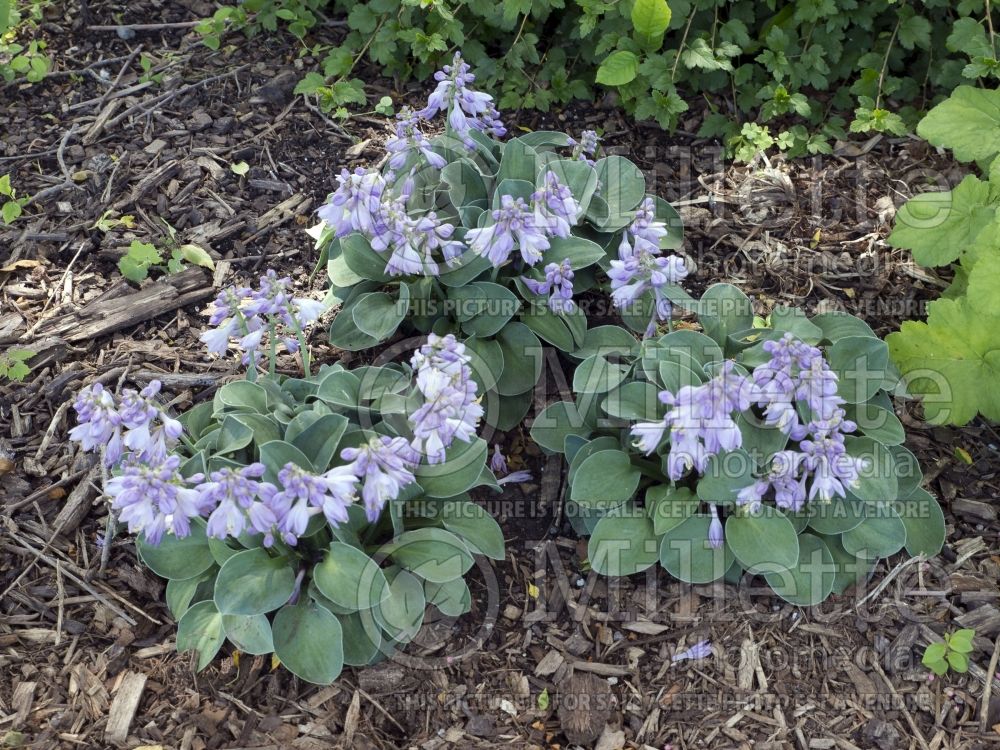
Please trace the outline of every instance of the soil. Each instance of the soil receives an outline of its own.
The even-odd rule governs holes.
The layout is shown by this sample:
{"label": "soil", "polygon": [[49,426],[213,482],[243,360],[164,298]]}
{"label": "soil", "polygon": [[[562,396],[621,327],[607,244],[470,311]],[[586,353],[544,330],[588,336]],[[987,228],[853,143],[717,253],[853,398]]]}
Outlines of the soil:
{"label": "soil", "polygon": [[[42,84],[1,87],[0,167],[21,194],[35,196],[17,223],[0,229],[0,347],[39,351],[26,382],[0,385],[0,746],[48,748],[537,748],[983,748],[1000,746],[1000,681],[994,680],[1000,631],[997,494],[1000,483],[1000,435],[982,420],[960,429],[927,426],[915,402],[897,402],[909,446],[924,466],[925,486],[941,499],[948,527],[947,547],[934,561],[883,560],[867,587],[808,611],[784,605],[751,578],[738,585],[682,585],[661,571],[627,580],[596,578],[585,566],[586,549],[559,514],[561,468],[540,456],[521,429],[499,438],[506,452],[541,479],[486,501],[506,532],[508,559],[473,576],[474,607],[464,618],[430,621],[404,658],[362,671],[350,669],[330,688],[305,685],[268,660],[227,654],[200,674],[174,648],[175,627],[163,603],[163,582],[141,567],[127,537],[114,539],[107,569],[98,570],[106,515],[91,464],[66,441],[71,396],[82,384],[161,381],[179,410],[234,376],[231,366],[207,358],[197,337],[216,287],[275,268],[318,296],[323,277],[309,278],[317,257],[305,232],[340,169],[375,162],[391,126],[379,115],[358,115],[336,123],[291,92],[298,77],[315,62],[282,35],[227,39],[217,53],[202,46],[187,27],[139,31],[132,39],[87,25],[183,23],[211,13],[208,3],[153,0],[128,4],[94,1],[85,20],[76,4],[54,4],[43,28],[58,68]],[[685,251],[697,265],[695,291],[721,279],[741,286],[764,315],[776,304],[853,311],[885,335],[939,294],[945,283],[885,243],[895,206],[933,179],[954,183],[961,170],[914,138],[840,142],[832,156],[736,165],[724,161],[717,143],[628,121],[608,102],[594,102],[550,114],[508,112],[506,120],[531,129],[603,127],[607,150],[631,156],[646,171],[651,190],[677,205],[686,223]],[[115,263],[133,239],[163,243],[167,224],[216,258],[216,272],[152,278],[139,290],[121,279]],[[978,630],[970,671],[931,680],[919,660],[926,644],[960,625]],[[370,93],[417,99],[422,93],[360,70]],[[344,359],[317,329],[309,342],[316,362]],[[706,638],[714,645],[709,658],[673,662],[671,656]],[[157,81],[140,81],[139,53],[151,56]],[[133,215],[135,224],[100,230],[98,220]],[[336,42],[339,26],[319,28],[313,41]],[[682,128],[697,130],[697,112]]]}

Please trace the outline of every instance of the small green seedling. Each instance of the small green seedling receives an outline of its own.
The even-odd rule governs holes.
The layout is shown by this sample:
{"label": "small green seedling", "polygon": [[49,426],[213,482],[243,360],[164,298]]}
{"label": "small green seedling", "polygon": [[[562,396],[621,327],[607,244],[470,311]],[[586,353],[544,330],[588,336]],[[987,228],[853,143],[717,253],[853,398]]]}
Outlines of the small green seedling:
{"label": "small green seedling", "polygon": [[30,367],[26,364],[27,360],[34,356],[36,352],[25,349],[11,349],[0,353],[0,377],[5,377],[11,381],[22,382],[30,372]]}
{"label": "small green seedling", "polygon": [[[126,253],[119,261],[118,266],[120,271],[125,278],[136,283],[140,283],[149,277],[150,270],[155,268],[165,273],[177,273],[183,270],[186,264],[191,264],[214,270],[214,262],[206,250],[194,244],[180,244],[176,229],[165,221],[166,234],[163,238],[163,254],[154,244],[133,240]],[[131,216],[123,216],[120,220],[108,219],[106,213],[96,225],[104,231],[108,230],[98,225],[103,224],[109,228],[125,223],[125,219],[132,220]],[[165,259],[164,254],[170,255]]]}
{"label": "small green seedling", "polygon": [[973,649],[972,641],[975,635],[975,629],[961,629],[944,636],[944,641],[930,644],[925,650],[921,663],[939,676],[943,676],[950,668],[958,673],[964,673],[968,671],[969,664],[968,655]]}
{"label": "small green seedling", "polygon": [[7,225],[12,224],[22,213],[23,207],[27,204],[30,199],[26,196],[18,198],[11,183],[10,174],[0,177],[0,212],[0,216]]}

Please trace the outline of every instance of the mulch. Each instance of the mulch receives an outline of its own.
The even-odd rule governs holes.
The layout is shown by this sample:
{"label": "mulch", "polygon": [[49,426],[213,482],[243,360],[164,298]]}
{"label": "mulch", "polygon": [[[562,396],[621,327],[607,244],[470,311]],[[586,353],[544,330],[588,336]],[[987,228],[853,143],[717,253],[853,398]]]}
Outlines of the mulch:
{"label": "mulch", "polygon": [[[227,39],[217,53],[204,48],[184,27],[140,31],[131,40],[86,25],[185,23],[212,11],[207,3],[152,2],[127,4],[92,2],[86,23],[73,3],[49,8],[43,30],[59,68],[41,84],[1,88],[0,174],[9,172],[17,191],[35,196],[18,222],[0,230],[0,346],[38,351],[26,383],[0,382],[0,747],[89,748],[562,748],[979,748],[1000,746],[1000,681],[994,680],[1000,631],[999,435],[982,420],[960,429],[925,425],[915,402],[896,404],[930,489],[942,500],[949,532],[943,555],[931,562],[883,561],[866,588],[809,610],[784,605],[751,578],[738,585],[684,586],[660,571],[625,580],[599,578],[586,567],[586,549],[559,513],[560,464],[543,460],[521,429],[501,437],[504,448],[541,480],[480,498],[506,529],[508,560],[472,576],[473,612],[459,619],[432,618],[402,659],[345,674],[326,689],[301,683],[268,659],[227,653],[199,675],[174,648],[175,627],[163,602],[163,582],[141,567],[129,539],[114,539],[107,569],[99,570],[106,512],[98,494],[99,473],[66,440],[72,395],[82,384],[163,381],[174,408],[183,409],[235,375],[230,365],[208,359],[197,339],[205,306],[219,286],[275,268],[318,296],[323,277],[309,278],[317,257],[305,232],[340,168],[376,161],[390,125],[382,118],[362,114],[337,123],[291,94],[301,70],[314,63],[283,36]],[[914,138],[840,143],[833,155],[787,162],[779,158],[739,166],[723,161],[719,145],[696,137],[697,114],[675,135],[629,121],[604,101],[576,105],[556,114],[507,113],[507,120],[531,128],[604,128],[608,150],[629,155],[646,171],[652,190],[677,205],[687,224],[685,251],[697,263],[694,290],[723,279],[744,288],[763,314],[777,304],[856,312],[883,334],[920,313],[945,283],[884,242],[896,207],[929,170],[953,182],[962,171]],[[132,285],[118,275],[115,263],[133,239],[163,243],[167,224],[216,258],[215,274],[193,269]],[[919,661],[924,646],[954,627],[978,630],[970,672],[931,680]],[[373,92],[413,98],[421,95],[361,69]],[[707,637],[715,648],[705,660],[672,662],[671,655]],[[310,342],[315,361],[335,361],[343,357],[316,330]],[[138,54],[151,55],[159,82],[141,82]],[[101,217],[134,216],[134,227],[95,228]],[[342,29],[319,28],[316,39],[333,43]],[[242,160],[251,167],[244,176],[229,168]]]}

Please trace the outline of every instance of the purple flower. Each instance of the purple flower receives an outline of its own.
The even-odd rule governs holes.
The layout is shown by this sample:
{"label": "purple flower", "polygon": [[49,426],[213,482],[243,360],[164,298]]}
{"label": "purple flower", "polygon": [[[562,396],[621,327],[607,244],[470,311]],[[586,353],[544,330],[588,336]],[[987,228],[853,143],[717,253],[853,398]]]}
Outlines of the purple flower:
{"label": "purple flower", "polygon": [[315,475],[290,462],[280,470],[278,477],[283,489],[272,494],[268,490],[263,493],[265,503],[273,512],[277,520],[276,526],[285,542],[292,545],[303,535],[312,516],[322,513],[329,524],[335,527],[348,520],[348,508],[356,498],[355,492],[359,479],[350,466],[336,467],[321,475]]}
{"label": "purple flower", "polygon": [[592,166],[595,163],[591,157],[595,154],[601,139],[594,130],[583,130],[579,141],[570,138],[567,145],[573,147],[572,158],[581,161],[585,162]]}
{"label": "purple flower", "polygon": [[672,662],[676,662],[686,660],[698,660],[709,657],[712,653],[712,646],[710,640],[701,640],[690,648],[682,652],[675,653],[672,657]]}
{"label": "purple flower", "polygon": [[536,225],[535,215],[523,198],[505,195],[501,197],[501,207],[491,212],[494,223],[486,227],[471,229],[466,233],[466,239],[471,250],[481,256],[488,257],[495,268],[502,266],[516,247],[526,265],[533,266],[542,258],[543,251],[549,248],[550,244],[543,230]]}
{"label": "purple flower", "polygon": [[523,276],[522,280],[533,293],[540,295],[550,294],[548,305],[551,311],[558,314],[574,312],[576,306],[572,299],[573,295],[573,282],[574,274],[568,257],[561,264],[551,263],[545,266],[544,271],[545,277],[543,281],[539,281]]}
{"label": "purple flower", "polygon": [[120,512],[120,519],[127,523],[130,533],[145,533],[146,539],[152,545],[158,545],[165,532],[169,531],[179,538],[190,535],[190,520],[201,515],[204,509],[200,493],[187,484],[200,480],[200,475],[185,480],[179,473],[180,457],[172,455],[159,464],[126,463],[121,474],[113,477],[108,481],[105,489],[112,501],[112,508]]}
{"label": "purple flower", "polygon": [[719,374],[703,385],[682,387],[675,396],[666,390],[659,393],[659,401],[671,407],[663,419],[656,422],[637,423],[630,430],[638,448],[645,454],[651,453],[660,443],[665,432],[669,429],[671,445],[667,460],[668,476],[676,482],[691,467],[702,473],[710,456],[725,451],[734,451],[742,445],[742,436],[733,416],[749,408],[753,391],[752,381],[736,372],[733,361],[726,361]]}
{"label": "purple flower", "polygon": [[383,203],[379,208],[369,240],[373,249],[380,253],[392,250],[386,265],[386,271],[390,276],[407,275],[439,275],[440,268],[434,254],[438,252],[448,266],[453,266],[464,252],[464,245],[452,239],[454,232],[454,225],[440,221],[433,211],[418,217],[411,217],[407,210],[405,195]]}
{"label": "purple flower", "polygon": [[414,482],[415,478],[412,471],[415,463],[413,454],[406,439],[401,437],[378,436],[371,438],[367,444],[357,448],[346,448],[341,453],[341,458],[352,463],[346,467],[363,482],[362,495],[367,517],[370,522],[376,521],[387,502],[396,499],[403,488]]}
{"label": "purple flower", "polygon": [[445,462],[445,450],[457,439],[469,443],[475,438],[479,420],[483,415],[483,408],[476,396],[477,384],[472,379],[464,344],[457,341],[453,334],[442,337],[430,333],[426,344],[414,353],[410,363],[416,372],[416,383],[424,402],[408,419],[414,434],[412,448],[433,464]]}
{"label": "purple flower", "polygon": [[530,471],[522,470],[510,474],[497,480],[497,485],[516,484],[532,481],[532,475]]}
{"label": "purple flower", "polygon": [[711,504],[709,506],[712,513],[712,519],[710,523],[708,534],[708,540],[711,547],[716,549],[722,546],[724,542],[724,532],[723,525],[719,516],[718,506]]}
{"label": "purple flower", "polygon": [[117,409],[114,396],[98,382],[79,391],[74,402],[74,409],[77,414],[78,424],[69,431],[69,438],[80,443],[83,450],[90,451],[105,447],[104,457],[106,465],[113,465],[118,462],[123,452],[123,445],[121,431],[122,419]]}
{"label": "purple flower", "polygon": [[183,427],[179,421],[170,417],[158,406],[154,399],[161,389],[161,381],[153,380],[140,393],[127,388],[123,393],[120,410],[122,425],[127,428],[123,441],[125,446],[135,453],[139,461],[153,464],[162,462],[170,450],[183,433]]}
{"label": "purple flower", "polygon": [[381,174],[374,170],[366,170],[359,167],[352,173],[344,168],[338,178],[338,188],[331,196],[329,202],[320,208],[317,213],[321,220],[333,229],[336,237],[343,237],[353,232],[371,233],[373,226],[373,217],[377,212],[387,185]]}
{"label": "purple flower", "polygon": [[532,203],[534,207],[536,226],[544,227],[549,235],[567,239],[570,235],[572,226],[578,222],[580,217],[580,206],[573,196],[569,187],[561,183],[555,173],[548,170],[545,175],[543,186],[532,195]]}
{"label": "purple flower", "polygon": [[468,87],[475,81],[475,75],[471,73],[469,65],[462,60],[460,53],[456,52],[452,62],[434,75],[438,85],[428,98],[427,106],[418,113],[421,119],[429,120],[441,111],[448,111],[448,125],[470,150],[475,149],[475,142],[469,137],[469,131],[473,129],[481,131],[498,138],[503,136],[506,131],[493,104],[492,97],[484,93],[475,91]]}
{"label": "purple flower", "polygon": [[490,463],[490,467],[493,472],[498,473],[506,474],[508,470],[506,459],[501,451],[499,443],[494,445],[494,452],[491,457]]}
{"label": "purple flower", "polygon": [[436,169],[441,169],[447,164],[446,160],[440,155],[431,150],[429,141],[420,129],[419,124],[423,119],[419,114],[406,107],[397,114],[397,121],[395,133],[386,143],[387,150],[390,155],[389,162],[390,169],[397,170],[403,167],[411,153],[418,152],[423,155],[429,164]]}
{"label": "purple flower", "polygon": [[260,463],[254,463],[240,469],[224,468],[210,474],[210,480],[197,485],[195,489],[200,495],[200,504],[205,512],[209,512],[206,535],[217,538],[236,537],[248,529],[257,533],[268,534],[277,523],[277,519],[270,507],[261,501],[262,496],[271,497],[276,490],[272,485],[267,485],[270,489],[262,488],[266,483],[259,481],[266,467]]}
{"label": "purple flower", "polygon": [[668,285],[677,285],[687,276],[688,272],[683,260],[676,255],[660,256],[659,240],[667,235],[666,225],[655,220],[655,204],[652,198],[646,197],[637,211],[635,219],[623,235],[619,248],[619,260],[612,260],[608,275],[611,280],[612,298],[616,308],[626,309],[637,301],[646,292],[652,290],[655,302],[654,308],[646,334],[647,338],[655,333],[656,322],[670,319],[672,307],[667,291]]}

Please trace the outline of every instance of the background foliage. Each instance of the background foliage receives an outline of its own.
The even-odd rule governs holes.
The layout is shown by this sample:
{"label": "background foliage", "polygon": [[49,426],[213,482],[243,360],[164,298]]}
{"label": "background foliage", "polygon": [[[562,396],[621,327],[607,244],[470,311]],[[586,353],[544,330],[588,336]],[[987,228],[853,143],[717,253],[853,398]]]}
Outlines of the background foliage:
{"label": "background foliage", "polygon": [[[238,6],[224,7],[200,27],[207,44],[217,47],[226,28],[238,28],[250,35],[284,26],[323,59],[322,72],[312,73],[300,88],[334,110],[365,101],[362,82],[353,75],[362,58],[380,66],[387,75],[424,80],[458,48],[472,65],[482,85],[497,95],[499,109],[538,108],[616,91],[626,109],[640,119],[654,119],[667,129],[676,128],[693,95],[710,94],[712,113],[701,126],[704,135],[724,136],[733,152],[774,146],[797,153],[826,151],[829,137],[842,135],[845,128],[901,134],[916,125],[920,110],[961,83],[996,78],[998,65],[989,0],[924,0],[866,3],[855,0],[735,0],[641,0],[617,2],[602,0],[469,0],[249,0]],[[339,46],[310,46],[309,33],[326,15],[347,16],[347,33]]]}

